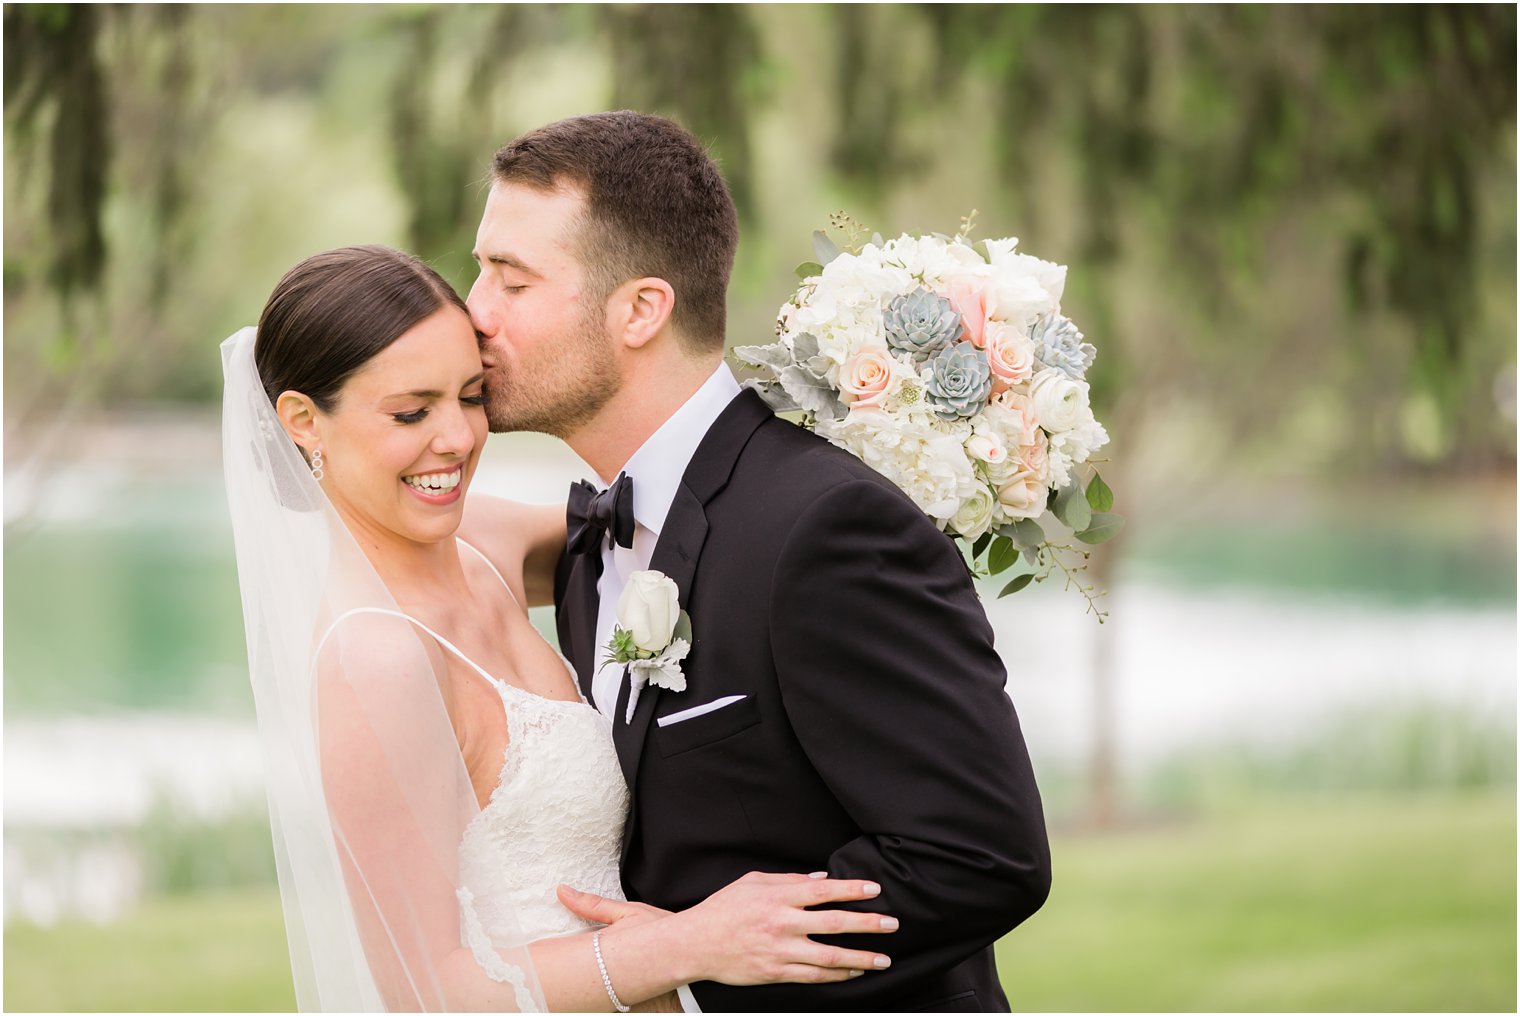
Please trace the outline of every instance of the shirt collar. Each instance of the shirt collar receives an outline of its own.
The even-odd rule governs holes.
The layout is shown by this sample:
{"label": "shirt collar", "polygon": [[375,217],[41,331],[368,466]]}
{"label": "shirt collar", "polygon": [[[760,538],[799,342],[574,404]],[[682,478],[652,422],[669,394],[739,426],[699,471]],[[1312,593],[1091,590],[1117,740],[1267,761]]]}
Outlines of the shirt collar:
{"label": "shirt collar", "polygon": [[636,521],[658,536],[663,526],[682,478],[698,446],[712,425],[741,389],[726,362],[721,361],[710,377],[629,459],[623,471],[634,479],[633,508]]}

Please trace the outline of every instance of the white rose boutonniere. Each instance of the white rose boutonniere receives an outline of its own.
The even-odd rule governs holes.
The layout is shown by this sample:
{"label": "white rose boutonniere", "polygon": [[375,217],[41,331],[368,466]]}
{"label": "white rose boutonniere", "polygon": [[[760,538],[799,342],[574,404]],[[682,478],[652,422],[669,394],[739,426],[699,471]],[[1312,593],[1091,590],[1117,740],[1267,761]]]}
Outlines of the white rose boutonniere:
{"label": "white rose boutonniere", "polygon": [[658,570],[636,572],[630,575],[616,606],[616,622],[601,666],[621,663],[629,667],[631,685],[625,720],[630,723],[642,686],[651,684],[677,692],[686,690],[686,680],[679,664],[690,652],[692,633],[690,617],[679,607],[678,590],[674,581]]}

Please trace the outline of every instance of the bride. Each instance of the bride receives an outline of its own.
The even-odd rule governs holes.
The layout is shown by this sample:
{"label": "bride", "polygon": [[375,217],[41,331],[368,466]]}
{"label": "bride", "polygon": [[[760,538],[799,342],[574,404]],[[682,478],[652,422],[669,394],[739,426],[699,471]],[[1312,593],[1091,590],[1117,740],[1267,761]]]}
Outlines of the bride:
{"label": "bride", "polygon": [[627,792],[605,718],[581,699],[566,662],[531,627],[525,608],[550,601],[552,569],[565,540],[563,510],[494,502],[490,516],[508,520],[469,544],[458,537],[468,487],[487,432],[477,339],[462,301],[436,273],[412,257],[381,247],[353,247],[318,255],[297,265],[277,285],[258,323],[225,341],[224,465],[237,554],[251,675],[268,772],[270,814],[298,1002],[302,1010],[445,1010],[678,1011],[674,990],[696,979],[738,984],[840,981],[878,968],[886,957],[822,945],[808,935],[888,931],[896,924],[880,915],[805,908],[877,895],[875,884],[796,874],[750,874],[682,913],[617,902],[606,926],[591,925],[561,905],[579,890],[621,901],[619,858]]}

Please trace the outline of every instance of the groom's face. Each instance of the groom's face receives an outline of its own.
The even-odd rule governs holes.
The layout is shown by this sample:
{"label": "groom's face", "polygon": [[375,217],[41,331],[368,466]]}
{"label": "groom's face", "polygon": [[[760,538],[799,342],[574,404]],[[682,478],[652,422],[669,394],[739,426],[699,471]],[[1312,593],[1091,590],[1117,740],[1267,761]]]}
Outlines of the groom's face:
{"label": "groom's face", "polygon": [[499,181],[492,187],[477,234],[474,254],[480,272],[466,300],[477,332],[486,376],[487,415],[492,432],[535,430],[567,438],[595,416],[622,385],[621,373],[607,329],[605,300],[586,289],[586,272],[580,256],[584,201],[577,189],[563,188],[547,191]]}

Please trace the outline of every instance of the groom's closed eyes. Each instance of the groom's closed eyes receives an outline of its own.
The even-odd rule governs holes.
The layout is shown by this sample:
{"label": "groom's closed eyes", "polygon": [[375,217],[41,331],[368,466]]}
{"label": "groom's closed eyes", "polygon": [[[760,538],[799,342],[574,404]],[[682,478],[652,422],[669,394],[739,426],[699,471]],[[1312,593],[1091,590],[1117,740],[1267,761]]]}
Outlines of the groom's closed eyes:
{"label": "groom's closed eyes", "polygon": [[[506,252],[493,252],[486,255],[485,262],[494,265],[498,265],[521,273],[532,279],[542,279],[541,275],[516,256]],[[483,268],[481,256],[478,251],[472,251],[472,258]]]}

